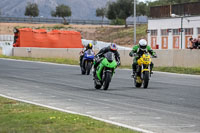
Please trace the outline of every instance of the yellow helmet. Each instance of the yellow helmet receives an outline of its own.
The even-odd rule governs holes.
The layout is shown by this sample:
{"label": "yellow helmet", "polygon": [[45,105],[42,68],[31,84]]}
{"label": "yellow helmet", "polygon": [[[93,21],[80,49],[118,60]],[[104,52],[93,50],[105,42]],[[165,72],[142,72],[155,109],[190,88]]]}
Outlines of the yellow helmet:
{"label": "yellow helmet", "polygon": [[92,49],[93,46],[92,43],[89,43],[87,46],[88,49]]}

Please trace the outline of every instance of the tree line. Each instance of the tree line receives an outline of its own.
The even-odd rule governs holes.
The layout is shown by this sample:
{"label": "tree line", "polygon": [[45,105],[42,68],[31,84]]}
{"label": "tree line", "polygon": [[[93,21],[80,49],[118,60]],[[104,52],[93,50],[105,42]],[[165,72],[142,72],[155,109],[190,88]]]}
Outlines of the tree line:
{"label": "tree line", "polygon": [[[111,20],[111,24],[124,24],[126,28],[127,26],[126,21],[128,17],[133,16],[134,4],[134,0],[117,0],[114,2],[108,2],[105,7],[97,8],[96,11],[96,16],[102,18],[102,24],[105,17]],[[147,0],[146,2],[138,2],[138,0],[137,0],[137,4],[136,8],[137,16],[149,16],[150,8],[150,7],[155,6],[166,5],[173,4],[177,4],[193,2],[200,2],[200,0],[158,0],[151,2],[151,0]],[[64,21],[64,24],[68,24],[68,23],[65,18],[71,16],[72,14],[71,8],[67,5],[62,4],[57,6],[55,11],[51,11],[51,16],[54,17],[62,17]],[[26,7],[25,14],[25,16],[36,17],[39,15],[39,11],[38,6],[36,3],[32,3],[28,2]]]}

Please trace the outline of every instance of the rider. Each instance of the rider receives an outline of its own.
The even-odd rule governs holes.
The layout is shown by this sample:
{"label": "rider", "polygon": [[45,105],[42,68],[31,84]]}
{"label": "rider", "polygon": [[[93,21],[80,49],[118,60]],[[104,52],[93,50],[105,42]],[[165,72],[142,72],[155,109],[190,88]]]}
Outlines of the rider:
{"label": "rider", "polygon": [[84,54],[84,52],[88,50],[88,49],[92,49],[93,47],[92,43],[88,43],[87,46],[86,46],[81,50],[80,55],[80,67],[82,65],[82,61]]}
{"label": "rider", "polygon": [[94,59],[95,61],[93,74],[95,77],[96,72],[95,72],[97,67],[101,61],[101,57],[103,57],[105,53],[109,52],[113,52],[115,56],[115,59],[117,62],[118,67],[120,64],[120,55],[117,50],[117,47],[115,43],[112,43],[108,46],[103,48],[96,54]]}
{"label": "rider", "polygon": [[[137,61],[145,52],[149,52],[152,56],[156,58],[157,56],[155,52],[153,51],[149,45],[147,45],[147,41],[145,39],[141,39],[139,42],[139,44],[132,47],[134,48],[132,50],[129,54],[129,56],[133,57],[134,56],[135,56],[133,60],[133,62],[132,66],[133,72],[132,77],[136,72]],[[151,74],[152,72],[152,70],[154,65],[151,61],[150,68]]]}

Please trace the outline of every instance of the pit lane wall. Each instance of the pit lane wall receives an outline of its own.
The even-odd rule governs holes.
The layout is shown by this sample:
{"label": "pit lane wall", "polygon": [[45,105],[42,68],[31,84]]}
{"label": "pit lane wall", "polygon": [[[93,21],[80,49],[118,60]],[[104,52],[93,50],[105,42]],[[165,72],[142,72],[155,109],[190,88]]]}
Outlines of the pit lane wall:
{"label": "pit lane wall", "polygon": [[[155,66],[169,66],[188,67],[200,67],[200,50],[196,50],[194,49],[192,50],[186,49],[184,50],[155,50],[158,56],[158,58],[153,59]],[[17,47],[13,48],[13,56],[29,57],[40,58],[44,57],[53,58],[69,58],[75,60],[79,60],[79,53],[82,49],[76,48],[78,49],[70,48],[22,48]],[[131,66],[132,62],[133,62],[133,58],[129,57],[129,54],[130,50],[119,50],[120,55],[121,59],[121,63],[122,65]],[[95,51],[96,54],[99,51]]]}

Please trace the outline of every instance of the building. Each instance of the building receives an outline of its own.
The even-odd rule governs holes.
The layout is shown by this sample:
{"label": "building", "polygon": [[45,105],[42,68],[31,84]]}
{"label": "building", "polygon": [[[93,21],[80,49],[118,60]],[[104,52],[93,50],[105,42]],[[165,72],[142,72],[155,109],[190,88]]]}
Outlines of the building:
{"label": "building", "polygon": [[148,21],[148,31],[147,29],[148,37],[148,44],[154,49],[184,49],[188,48],[192,45],[189,41],[190,37],[196,38],[200,38],[200,2],[194,2],[192,3],[188,3],[172,5],[162,6],[151,7],[150,12],[150,17]]}

